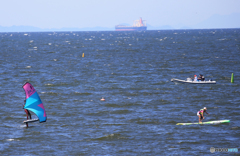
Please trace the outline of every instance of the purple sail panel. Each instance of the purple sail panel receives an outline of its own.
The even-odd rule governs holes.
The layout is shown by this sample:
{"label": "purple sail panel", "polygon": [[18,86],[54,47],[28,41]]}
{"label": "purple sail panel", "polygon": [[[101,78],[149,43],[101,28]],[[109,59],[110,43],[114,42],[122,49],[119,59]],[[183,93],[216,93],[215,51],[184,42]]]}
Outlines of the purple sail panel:
{"label": "purple sail panel", "polygon": [[36,91],[32,85],[28,82],[27,82],[23,85],[23,89],[25,90],[26,95],[26,99],[28,99],[31,95],[35,93]]}

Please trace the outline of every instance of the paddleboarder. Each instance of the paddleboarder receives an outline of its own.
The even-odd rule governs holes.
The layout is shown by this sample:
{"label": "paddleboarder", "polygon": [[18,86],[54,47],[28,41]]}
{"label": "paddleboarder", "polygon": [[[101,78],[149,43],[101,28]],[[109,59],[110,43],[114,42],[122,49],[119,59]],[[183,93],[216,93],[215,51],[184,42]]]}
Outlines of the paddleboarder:
{"label": "paddleboarder", "polygon": [[201,123],[204,118],[204,114],[203,116],[204,112],[208,114],[209,115],[211,114],[207,112],[207,108],[205,106],[203,109],[199,109],[201,110],[197,112],[197,116],[199,117],[199,123],[200,121]]}

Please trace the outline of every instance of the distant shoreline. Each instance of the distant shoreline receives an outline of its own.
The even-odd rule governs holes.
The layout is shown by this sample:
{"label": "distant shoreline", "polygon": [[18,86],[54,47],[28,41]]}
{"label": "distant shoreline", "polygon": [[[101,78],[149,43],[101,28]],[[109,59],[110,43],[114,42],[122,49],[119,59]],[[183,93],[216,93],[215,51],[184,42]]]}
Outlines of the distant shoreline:
{"label": "distant shoreline", "polygon": [[[45,32],[101,32],[99,31],[104,32],[110,31],[113,32],[126,32],[124,31],[115,31],[114,29],[112,30],[50,30],[30,31],[26,30],[26,31],[21,30],[19,31],[15,30],[17,31],[1,31],[0,29],[0,33],[27,33],[34,32],[32,33]],[[174,29],[157,29],[145,30],[148,31],[171,31],[175,30],[173,31],[182,30],[218,30],[235,29],[240,29],[240,28],[201,28],[203,29],[199,28],[195,28],[197,29],[192,28],[184,29],[176,29],[172,28]],[[128,32],[139,32],[137,31],[125,31]]]}

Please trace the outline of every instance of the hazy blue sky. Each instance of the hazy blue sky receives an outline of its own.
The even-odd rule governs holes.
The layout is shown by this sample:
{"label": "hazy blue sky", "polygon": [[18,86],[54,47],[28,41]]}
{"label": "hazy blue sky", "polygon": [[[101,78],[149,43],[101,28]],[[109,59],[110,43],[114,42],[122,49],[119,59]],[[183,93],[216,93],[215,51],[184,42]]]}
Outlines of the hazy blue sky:
{"label": "hazy blue sky", "polygon": [[233,13],[240,13],[240,0],[7,0],[1,1],[0,18],[0,26],[11,26],[16,25],[33,26],[41,28],[51,28],[74,27],[78,28],[99,26],[104,27],[113,27],[118,24],[123,23],[127,23],[132,24],[134,20],[139,19],[140,16],[149,24],[153,26],[170,25],[182,25],[189,26],[197,24],[209,18],[214,15],[229,15]]}

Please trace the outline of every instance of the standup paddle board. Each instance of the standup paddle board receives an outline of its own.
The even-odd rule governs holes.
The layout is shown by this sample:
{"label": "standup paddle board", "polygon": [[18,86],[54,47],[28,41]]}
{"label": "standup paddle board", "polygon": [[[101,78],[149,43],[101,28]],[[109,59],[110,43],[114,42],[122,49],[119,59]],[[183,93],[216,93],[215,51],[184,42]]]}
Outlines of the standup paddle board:
{"label": "standup paddle board", "polygon": [[39,119],[31,119],[23,121],[23,123],[29,123],[39,121]]}
{"label": "standup paddle board", "polygon": [[196,123],[178,123],[175,125],[186,125],[199,124],[217,124],[224,123],[228,123],[231,121],[229,120],[219,120],[215,121],[202,122],[198,123],[200,122]]}

